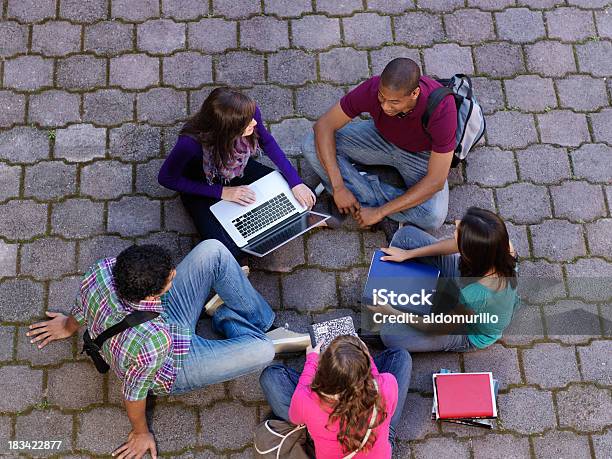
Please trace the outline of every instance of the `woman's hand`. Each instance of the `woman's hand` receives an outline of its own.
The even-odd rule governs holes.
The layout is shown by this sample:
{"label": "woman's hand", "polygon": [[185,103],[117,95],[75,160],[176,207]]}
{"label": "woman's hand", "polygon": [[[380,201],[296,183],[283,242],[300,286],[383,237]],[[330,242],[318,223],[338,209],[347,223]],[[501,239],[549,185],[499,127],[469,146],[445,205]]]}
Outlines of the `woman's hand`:
{"label": "woman's hand", "polygon": [[239,204],[245,206],[252,204],[256,201],[256,196],[254,191],[247,186],[227,187],[223,186],[221,198],[223,200],[234,202]]}
{"label": "woman's hand", "polygon": [[309,187],[302,183],[295,186],[291,189],[293,194],[295,198],[302,206],[307,207],[310,211],[316,202],[316,198],[315,194],[311,191]]}
{"label": "woman's hand", "polygon": [[312,345],[309,345],[306,350],[306,355],[313,353],[320,354],[322,343],[321,341],[317,346],[313,348]]}
{"label": "woman's hand", "polygon": [[381,260],[385,261],[402,262],[411,258],[413,258],[412,254],[410,250],[405,250],[395,247],[390,247],[386,248],[380,248],[386,255],[381,257]]}

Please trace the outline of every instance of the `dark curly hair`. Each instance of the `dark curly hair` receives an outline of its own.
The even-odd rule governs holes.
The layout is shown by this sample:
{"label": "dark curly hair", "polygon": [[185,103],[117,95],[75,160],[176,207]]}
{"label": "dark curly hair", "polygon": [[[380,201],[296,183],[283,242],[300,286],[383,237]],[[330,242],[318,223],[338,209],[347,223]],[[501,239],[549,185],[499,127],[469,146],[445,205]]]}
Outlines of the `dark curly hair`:
{"label": "dark curly hair", "polygon": [[131,302],[138,303],[148,296],[160,293],[164,288],[175,265],[169,252],[161,246],[149,244],[147,245],[133,245],[122,251],[118,256],[112,271],[115,288],[120,298]]}
{"label": "dark curly hair", "polygon": [[[349,335],[336,337],[321,356],[316,374],[311,385],[311,390],[316,393],[322,401],[334,409],[328,419],[328,426],[336,421],[340,422],[337,438],[345,455],[358,449],[369,426],[374,405],[376,405],[378,412],[378,417],[374,424],[374,428],[380,425],[387,416],[382,396],[376,387],[373,379],[370,356],[366,347],[360,339]],[[373,430],[362,450],[366,452],[370,450],[376,441],[376,434]],[[329,396],[338,396],[336,399]]]}

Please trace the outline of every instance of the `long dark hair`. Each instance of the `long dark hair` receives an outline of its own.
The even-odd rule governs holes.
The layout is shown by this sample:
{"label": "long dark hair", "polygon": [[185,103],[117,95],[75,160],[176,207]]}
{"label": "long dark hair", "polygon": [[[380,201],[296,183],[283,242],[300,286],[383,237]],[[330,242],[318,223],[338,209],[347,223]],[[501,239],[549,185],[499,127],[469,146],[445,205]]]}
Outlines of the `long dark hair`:
{"label": "long dark hair", "polygon": [[[333,410],[328,420],[328,426],[335,421],[339,421],[338,441],[342,447],[343,451],[347,454],[359,448],[369,426],[374,405],[378,408],[378,417],[373,427],[380,425],[387,416],[381,395],[375,385],[371,371],[370,357],[364,344],[356,336],[338,336],[321,355],[316,375],[311,385],[311,390],[316,393],[322,401],[331,406]],[[372,448],[377,438],[373,430],[364,446],[363,451],[367,451]],[[329,396],[338,396],[336,399]]]}
{"label": "long dark hair", "polygon": [[462,277],[475,278],[484,277],[489,271],[493,270],[500,280],[500,287],[505,286],[508,279],[514,289],[516,285],[516,259],[511,253],[509,238],[506,226],[501,218],[491,211],[471,206],[458,224],[458,245],[460,256],[459,266]]}
{"label": "long dark hair", "polygon": [[[220,87],[213,90],[204,101],[199,111],[187,121],[181,130],[181,134],[188,134],[199,139],[202,144],[212,155],[213,162],[216,168],[220,169],[228,165],[232,158],[235,144],[253,118],[256,110],[256,104],[253,99],[237,90],[224,87]],[[256,141],[256,134],[254,130],[247,139],[254,148]]]}

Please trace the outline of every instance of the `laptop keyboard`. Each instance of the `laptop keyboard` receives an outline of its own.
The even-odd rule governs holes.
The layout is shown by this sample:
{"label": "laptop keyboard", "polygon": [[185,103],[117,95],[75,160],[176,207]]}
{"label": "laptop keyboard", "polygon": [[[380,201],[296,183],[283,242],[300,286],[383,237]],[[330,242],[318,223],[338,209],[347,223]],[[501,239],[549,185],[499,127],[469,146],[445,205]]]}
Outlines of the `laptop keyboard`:
{"label": "laptop keyboard", "polygon": [[273,223],[290,214],[296,210],[294,206],[284,194],[280,194],[267,201],[232,221],[232,222],[241,235],[246,238],[269,226]]}

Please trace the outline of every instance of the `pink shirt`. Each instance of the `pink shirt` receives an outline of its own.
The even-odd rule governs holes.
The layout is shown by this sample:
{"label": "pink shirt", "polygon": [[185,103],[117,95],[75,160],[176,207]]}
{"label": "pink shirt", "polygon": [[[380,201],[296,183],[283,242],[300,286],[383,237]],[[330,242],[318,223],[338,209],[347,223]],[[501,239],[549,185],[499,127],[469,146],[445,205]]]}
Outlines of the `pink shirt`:
{"label": "pink shirt", "polygon": [[445,153],[454,151],[456,144],[455,137],[457,125],[457,114],[456,107],[453,97],[449,96],[445,97],[431,115],[427,128],[430,135],[424,131],[422,124],[422,117],[426,109],[429,93],[443,85],[432,79],[423,75],[418,83],[421,91],[414,109],[403,118],[385,114],[378,100],[379,75],[367,80],[352,90],[340,100],[340,106],[346,115],[353,118],[363,113],[369,113],[383,138],[400,148],[409,152],[432,151],[439,153]]}
{"label": "pink shirt", "polygon": [[[315,443],[316,455],[317,459],[340,459],[351,452],[344,454],[337,439],[338,427],[337,420],[328,430],[326,426],[332,410],[326,407],[322,408],[318,395],[310,390],[310,386],[314,378],[318,364],[318,353],[309,353],[295,392],[292,398],[289,410],[290,421],[295,424],[306,424],[308,430]],[[388,373],[379,374],[372,360],[372,375],[376,380],[386,408],[387,416],[382,424],[375,428],[376,440],[372,448],[367,454],[362,452],[355,455],[354,459],[380,459],[391,458],[391,446],[388,439],[390,422],[396,408],[398,395],[398,388],[396,379],[392,374]]]}

